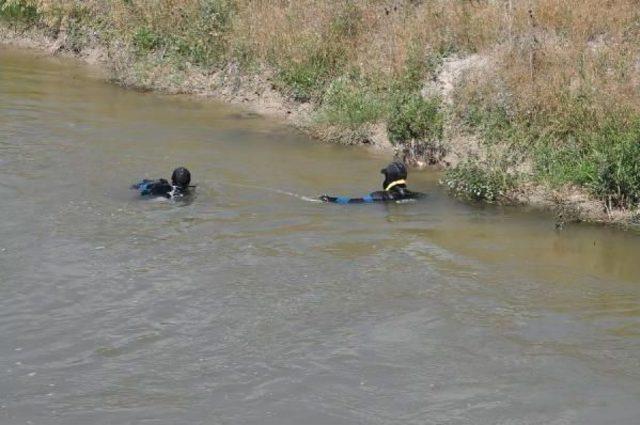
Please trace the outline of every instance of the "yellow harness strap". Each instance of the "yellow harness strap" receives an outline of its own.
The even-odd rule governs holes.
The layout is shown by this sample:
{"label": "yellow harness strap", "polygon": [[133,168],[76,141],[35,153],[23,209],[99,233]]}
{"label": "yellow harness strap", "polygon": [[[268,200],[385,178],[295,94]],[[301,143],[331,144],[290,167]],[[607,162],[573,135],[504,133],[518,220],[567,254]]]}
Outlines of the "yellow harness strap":
{"label": "yellow harness strap", "polygon": [[389,184],[385,189],[385,191],[389,191],[392,188],[398,185],[402,184],[406,184],[406,181],[403,179],[399,180],[397,180]]}

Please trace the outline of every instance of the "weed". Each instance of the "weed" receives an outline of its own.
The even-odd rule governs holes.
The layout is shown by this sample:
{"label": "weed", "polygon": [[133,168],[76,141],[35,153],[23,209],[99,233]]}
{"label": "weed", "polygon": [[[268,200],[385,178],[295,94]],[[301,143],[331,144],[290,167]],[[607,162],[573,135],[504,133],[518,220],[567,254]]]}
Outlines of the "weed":
{"label": "weed", "polygon": [[585,132],[557,147],[548,142],[542,143],[536,152],[536,156],[539,175],[546,177],[554,186],[570,183],[581,185],[606,202],[609,207],[628,208],[636,206],[640,203],[640,117],[635,117],[629,125],[620,121],[620,117],[611,117],[607,123],[599,129]]}
{"label": "weed", "polygon": [[155,50],[161,47],[164,43],[163,38],[147,27],[144,26],[137,29],[133,36],[133,44],[139,54],[147,53]]}
{"label": "weed", "polygon": [[37,8],[33,3],[27,0],[0,0],[0,19],[15,23],[28,24],[33,24],[38,20],[39,16]]}
{"label": "weed", "polygon": [[503,201],[507,195],[508,191],[515,186],[515,177],[506,172],[502,167],[482,165],[468,162],[462,164],[447,172],[443,178],[443,182],[454,195],[465,199],[477,201],[483,201],[491,203]]}
{"label": "weed", "polygon": [[349,2],[346,3],[333,18],[330,24],[330,33],[332,37],[343,39],[353,39],[360,33],[362,25],[362,15],[361,11],[354,2]]}
{"label": "weed", "polygon": [[357,82],[351,81],[347,78],[341,78],[335,80],[331,83],[324,96],[322,104],[323,108],[320,115],[322,121],[354,128],[366,123],[371,123],[375,122],[381,118],[385,111],[385,106],[383,100],[364,83],[361,81]]}
{"label": "weed", "polygon": [[342,71],[344,63],[344,56],[339,46],[329,45],[324,44],[318,47],[317,51],[311,54],[301,62],[295,62],[291,61],[283,66],[279,74],[279,80],[283,85],[283,91],[289,91],[294,99],[301,102],[306,102],[320,97],[322,89],[328,84],[331,76]]}
{"label": "weed", "polygon": [[610,207],[632,207],[637,206],[640,200],[640,118],[629,128],[621,130],[617,127],[608,127],[603,131],[595,152],[595,161],[598,173],[595,180],[592,184],[596,193],[604,199]]}
{"label": "weed", "polygon": [[430,55],[428,61],[425,55],[423,46],[416,42],[409,45],[408,52],[403,71],[399,78],[394,82],[394,90],[400,91],[411,92],[419,91],[423,84],[426,77],[433,77],[439,64],[435,56]]}
{"label": "weed", "polygon": [[278,76],[280,86],[283,91],[289,91],[294,100],[301,102],[308,102],[314,98],[324,84],[325,77],[327,70],[322,66],[322,62],[317,60],[317,58],[312,57],[302,63],[292,62],[282,68]]}
{"label": "weed", "polygon": [[424,99],[418,94],[412,94],[400,93],[394,97],[391,104],[388,122],[388,131],[390,140],[394,143],[400,143],[411,140],[441,140],[443,133],[443,114],[441,110],[441,102],[439,98]]}

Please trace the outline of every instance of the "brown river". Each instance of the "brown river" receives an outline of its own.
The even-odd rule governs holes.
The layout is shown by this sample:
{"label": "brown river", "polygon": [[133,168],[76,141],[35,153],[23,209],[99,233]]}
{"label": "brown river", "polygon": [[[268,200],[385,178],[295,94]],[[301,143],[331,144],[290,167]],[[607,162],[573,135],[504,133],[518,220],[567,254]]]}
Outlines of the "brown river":
{"label": "brown river", "polygon": [[[271,119],[207,100],[127,91],[106,82],[98,72],[78,63],[0,47],[0,424],[274,424],[447,424],[634,425],[640,422],[640,235],[599,226],[571,225],[558,232],[551,216],[515,208],[470,205],[451,199],[437,184],[439,176],[430,171],[410,173],[409,188],[429,193],[427,199],[405,204],[341,206],[308,201],[323,193],[360,196],[381,187],[380,170],[391,158],[361,149],[319,143]],[[197,196],[188,202],[144,201],[128,188],[141,177],[167,177],[179,164],[191,169]]]}

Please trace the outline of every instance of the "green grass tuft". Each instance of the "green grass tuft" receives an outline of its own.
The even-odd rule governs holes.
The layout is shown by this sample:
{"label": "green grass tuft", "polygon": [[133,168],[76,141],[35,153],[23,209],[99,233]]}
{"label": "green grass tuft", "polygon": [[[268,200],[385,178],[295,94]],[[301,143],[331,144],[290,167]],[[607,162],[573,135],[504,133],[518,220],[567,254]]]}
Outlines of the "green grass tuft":
{"label": "green grass tuft", "polygon": [[372,91],[370,87],[362,82],[355,82],[345,78],[341,78],[333,81],[325,93],[322,104],[323,105],[320,115],[320,120],[324,122],[346,126],[351,128],[355,128],[363,124],[376,122],[384,116],[386,106],[383,99],[378,95]]}
{"label": "green grass tuft", "polygon": [[305,102],[321,98],[322,92],[330,82],[332,78],[341,74],[345,64],[344,53],[343,49],[338,45],[328,44],[324,44],[317,47],[316,52],[311,54],[301,62],[290,61],[282,66],[278,77],[281,90],[288,92],[296,101]]}
{"label": "green grass tuft", "polygon": [[488,203],[500,202],[505,199],[509,190],[515,186],[516,179],[500,167],[492,167],[468,162],[460,165],[448,171],[443,179],[443,183],[447,186],[451,193],[458,197],[468,200],[490,202]]}
{"label": "green grass tuft", "polygon": [[405,141],[413,140],[436,141],[441,139],[443,134],[443,114],[441,110],[441,102],[439,98],[425,99],[418,94],[411,94],[401,93],[392,100],[388,121],[388,131],[390,140],[394,143],[401,143]]}
{"label": "green grass tuft", "polygon": [[10,22],[29,25],[36,23],[39,18],[38,9],[31,3],[24,0],[0,0],[0,19]]}
{"label": "green grass tuft", "polygon": [[157,49],[164,45],[164,39],[158,34],[149,28],[144,26],[137,29],[137,30],[133,35],[133,46],[135,47],[138,54],[145,54],[149,52]]}
{"label": "green grass tuft", "polygon": [[556,185],[571,183],[583,186],[607,203],[608,207],[631,208],[640,205],[640,116],[627,123],[616,116],[609,119],[607,123],[600,128],[578,133],[559,146],[549,142],[540,142],[536,154],[536,162],[538,173]]}

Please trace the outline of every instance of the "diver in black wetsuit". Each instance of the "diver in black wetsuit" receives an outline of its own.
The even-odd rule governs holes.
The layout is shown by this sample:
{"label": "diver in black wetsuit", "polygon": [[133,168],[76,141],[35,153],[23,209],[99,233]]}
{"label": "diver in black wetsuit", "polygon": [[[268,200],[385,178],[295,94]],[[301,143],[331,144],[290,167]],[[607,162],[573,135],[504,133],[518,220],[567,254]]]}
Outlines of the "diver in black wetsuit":
{"label": "diver in black wetsuit", "polygon": [[139,191],[141,196],[162,197],[169,199],[175,199],[183,197],[190,193],[190,189],[196,186],[190,186],[191,176],[189,171],[183,167],[179,167],[174,170],[171,177],[171,184],[165,179],[150,180],[146,179],[131,186],[131,188]]}
{"label": "diver in black wetsuit", "polygon": [[419,198],[425,195],[422,193],[409,191],[406,186],[407,170],[406,166],[400,162],[393,162],[380,171],[385,175],[385,179],[383,183],[383,191],[379,191],[373,192],[366,196],[359,198],[354,198],[338,196],[339,197],[324,195],[320,196],[321,201],[342,204],[364,203],[383,202],[396,201]]}

